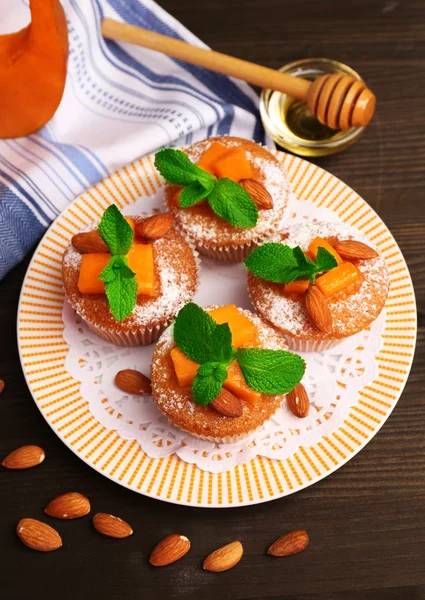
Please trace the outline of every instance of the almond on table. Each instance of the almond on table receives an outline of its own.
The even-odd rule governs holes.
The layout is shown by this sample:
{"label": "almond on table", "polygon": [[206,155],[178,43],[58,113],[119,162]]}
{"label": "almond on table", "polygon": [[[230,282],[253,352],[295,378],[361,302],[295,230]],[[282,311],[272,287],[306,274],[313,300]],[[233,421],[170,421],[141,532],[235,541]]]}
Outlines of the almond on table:
{"label": "almond on table", "polygon": [[219,548],[207,556],[203,564],[203,569],[215,573],[226,571],[236,566],[242,558],[243,554],[243,545],[238,541],[236,541]]}
{"label": "almond on table", "polygon": [[92,520],[94,528],[100,533],[105,536],[120,539],[128,537],[133,534],[133,529],[129,524],[120,518],[107,513],[97,513]]}
{"label": "almond on table", "polygon": [[1,463],[4,468],[16,470],[25,469],[37,466],[43,462],[45,458],[45,453],[43,449],[38,446],[33,445],[29,445],[18,448],[7,455]]}
{"label": "almond on table", "polygon": [[77,492],[69,492],[52,499],[46,507],[44,512],[49,516],[60,519],[64,519],[66,520],[80,518],[89,514],[91,508],[90,503],[87,497]]}
{"label": "almond on table", "polygon": [[189,552],[191,545],[190,541],[186,536],[179,534],[173,534],[166,537],[157,544],[150,556],[149,561],[152,566],[161,567],[171,564],[179,560]]}
{"label": "almond on table", "polygon": [[295,554],[305,550],[309,543],[309,538],[306,530],[294,530],[283,535],[279,538],[268,548],[267,553],[272,556],[279,557],[287,556]]}
{"label": "almond on table", "polygon": [[16,528],[16,532],[21,541],[27,546],[32,549],[43,552],[49,552],[59,549],[62,545],[62,539],[56,530],[47,524],[32,518],[22,518],[19,522]]}

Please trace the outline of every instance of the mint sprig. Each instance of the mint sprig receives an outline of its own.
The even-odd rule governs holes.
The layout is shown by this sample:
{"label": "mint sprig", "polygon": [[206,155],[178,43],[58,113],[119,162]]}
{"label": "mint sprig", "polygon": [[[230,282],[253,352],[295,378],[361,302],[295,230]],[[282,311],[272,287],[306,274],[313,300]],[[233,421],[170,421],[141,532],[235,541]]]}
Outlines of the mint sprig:
{"label": "mint sprig", "polygon": [[105,283],[105,290],[111,312],[115,319],[120,322],[126,318],[132,311],[137,302],[138,286],[134,272],[129,268],[127,259],[124,256],[116,255],[111,257],[111,260],[98,277]]}
{"label": "mint sprig", "polygon": [[244,229],[250,229],[256,225],[258,218],[258,209],[251,197],[241,185],[227,178],[218,179],[213,175],[202,169],[193,163],[184,152],[174,149],[162,149],[155,155],[155,166],[167,182],[179,185],[186,186],[180,196],[179,200],[181,208],[188,208],[201,200],[206,199],[214,212],[221,218],[237,228]]}
{"label": "mint sprig", "polygon": [[276,283],[288,283],[300,279],[309,279],[313,285],[317,276],[337,266],[337,262],[334,256],[327,250],[323,247],[319,247],[315,261],[305,255],[300,247],[292,248],[286,245],[279,243],[269,242],[253,250],[244,262],[249,271],[260,278]]}
{"label": "mint sprig", "polygon": [[290,392],[301,380],[304,373],[305,367],[303,359],[297,355],[287,351],[252,348],[242,348],[237,351],[236,359],[241,369],[248,386],[256,391],[268,394],[282,394]]}
{"label": "mint sprig", "polygon": [[134,237],[134,233],[132,228],[115,205],[110,205],[104,213],[98,227],[98,232],[105,242],[112,256],[108,264],[99,275],[99,279],[105,283],[105,291],[111,312],[115,319],[121,323],[133,310],[137,302],[138,286],[135,273],[130,269],[126,256],[132,245]]}
{"label": "mint sprig", "polygon": [[105,242],[112,256],[117,255],[126,255],[129,251],[133,242],[134,234],[133,230],[116,205],[111,205],[105,211],[98,227],[98,232]]}
{"label": "mint sprig", "polygon": [[193,398],[196,404],[207,405],[218,396],[227,377],[228,367],[233,360],[237,361],[249,386],[253,389],[265,394],[285,394],[292,390],[302,379],[305,369],[305,364],[302,358],[295,354],[281,350],[268,350],[256,348],[234,350],[230,328],[227,322],[219,326],[209,314],[196,304],[188,303],[179,311],[174,326],[174,340],[178,348],[190,359],[200,364],[191,388]]}

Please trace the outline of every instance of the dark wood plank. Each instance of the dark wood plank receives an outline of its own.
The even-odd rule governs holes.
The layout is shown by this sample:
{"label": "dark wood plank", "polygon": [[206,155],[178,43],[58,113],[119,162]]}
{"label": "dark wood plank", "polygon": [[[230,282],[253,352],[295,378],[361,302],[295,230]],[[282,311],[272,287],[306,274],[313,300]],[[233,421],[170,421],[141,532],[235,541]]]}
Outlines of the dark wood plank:
{"label": "dark wood plank", "polygon": [[[162,0],[162,5],[215,49],[275,67],[305,55],[335,57],[359,69],[378,96],[378,113],[362,140],[347,152],[316,161],[351,186],[373,206],[388,225],[406,256],[416,288],[419,320],[419,336],[415,362],[407,387],[388,422],[370,444],[338,472],[303,492],[271,503],[232,510],[205,510],[170,505],[139,496],[96,474],[61,443],[41,417],[28,391],[21,372],[15,338],[15,318],[19,293],[27,261],[0,282],[0,376],[6,380],[6,389],[0,397],[0,456],[24,443],[38,443],[45,448],[48,456],[42,467],[23,473],[0,471],[0,550],[1,596],[8,600],[25,600],[37,592],[47,599],[102,598],[110,600],[143,598],[230,599],[365,600],[421,600],[425,598],[425,439],[422,428],[425,421],[424,375],[425,367],[425,278],[423,266],[425,247],[424,153],[425,33],[425,5],[423,1],[359,0],[347,4],[336,0],[262,0],[219,0],[201,3],[194,0]],[[80,490],[91,497],[94,509],[118,514],[132,523],[136,533],[129,540],[117,541],[101,538],[88,521],[58,523],[66,544],[63,549],[46,557],[23,548],[13,530],[21,516],[43,517],[43,507],[52,496],[67,490]],[[162,536],[175,531],[184,532],[192,541],[193,550],[182,562],[159,571],[147,566],[148,552]],[[238,568],[218,576],[201,572],[202,558],[212,549],[235,538],[243,541],[246,555]],[[308,528],[312,543],[304,554],[280,560],[265,556],[264,550],[281,532],[300,527]]]}

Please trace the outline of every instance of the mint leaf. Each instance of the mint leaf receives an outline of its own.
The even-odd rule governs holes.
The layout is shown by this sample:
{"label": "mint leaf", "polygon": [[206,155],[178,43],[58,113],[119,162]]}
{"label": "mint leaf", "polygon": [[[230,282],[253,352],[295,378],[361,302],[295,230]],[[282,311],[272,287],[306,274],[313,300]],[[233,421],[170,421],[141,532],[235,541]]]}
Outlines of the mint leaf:
{"label": "mint leaf", "polygon": [[257,207],[247,192],[240,185],[228,178],[220,178],[216,183],[208,198],[209,203],[213,211],[220,217],[235,227],[243,229],[250,229],[256,225],[258,218],[258,211]]}
{"label": "mint leaf", "polygon": [[112,256],[109,263],[98,277],[105,283],[105,290],[111,312],[115,319],[120,322],[124,320],[133,310],[137,303],[138,287],[136,277],[133,271],[129,268],[127,259],[123,256]]}
{"label": "mint leaf", "polygon": [[270,242],[272,243],[266,243],[253,250],[245,260],[245,264],[249,271],[260,278],[277,283],[288,283],[298,278],[300,271],[299,264],[294,254],[294,250],[286,245]]}
{"label": "mint leaf", "polygon": [[328,271],[337,266],[338,264],[335,258],[325,247],[319,246],[317,253],[316,260],[317,269],[318,273],[325,272],[323,271]]}
{"label": "mint leaf", "polygon": [[195,303],[187,303],[179,312],[175,321],[174,328],[174,340],[178,348],[190,359],[198,363],[205,363],[211,360],[211,339],[213,332],[217,325],[211,316]]}
{"label": "mint leaf", "polygon": [[236,355],[236,359],[241,369],[248,386],[256,391],[266,394],[284,394],[290,392],[301,380],[305,371],[305,362],[301,357],[288,351],[263,349],[253,348],[255,349],[239,349]]}
{"label": "mint leaf", "polygon": [[98,228],[98,232],[105,242],[112,256],[121,254],[124,255],[128,253],[133,242],[134,234],[133,230],[116,205],[111,205],[106,210],[103,215]]}
{"label": "mint leaf", "polygon": [[187,208],[206,198],[214,187],[214,181],[210,181],[207,188],[198,181],[194,181],[185,188],[184,188],[179,198],[179,203],[182,208]]}
{"label": "mint leaf", "polygon": [[155,156],[155,166],[166,181],[175,184],[187,186],[193,182],[198,181],[207,189],[209,182],[213,182],[217,179],[190,161],[185,153],[179,150],[169,148],[158,151]]}
{"label": "mint leaf", "polygon": [[208,362],[200,366],[191,387],[192,396],[196,404],[201,405],[206,405],[213,401],[220,393],[224,382],[227,377],[227,370],[225,366],[217,362]]}
{"label": "mint leaf", "polygon": [[211,353],[211,360],[222,363],[229,364],[233,358],[234,354],[234,349],[232,345],[232,334],[228,323],[221,324],[217,324],[212,333],[211,340],[211,345],[210,349]]}

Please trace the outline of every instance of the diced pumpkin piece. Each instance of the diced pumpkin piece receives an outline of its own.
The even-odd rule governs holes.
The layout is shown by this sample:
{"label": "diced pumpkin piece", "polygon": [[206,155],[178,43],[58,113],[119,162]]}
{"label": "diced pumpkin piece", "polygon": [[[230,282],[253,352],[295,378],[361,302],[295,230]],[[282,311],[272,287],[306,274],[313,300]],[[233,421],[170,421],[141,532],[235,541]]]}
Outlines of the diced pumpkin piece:
{"label": "diced pumpkin piece", "polygon": [[314,259],[316,259],[318,250],[319,247],[323,247],[334,256],[336,260],[338,265],[342,263],[343,261],[341,257],[331,245],[324,239],[320,237],[316,237],[309,245],[309,250],[313,256]]}
{"label": "diced pumpkin piece", "polygon": [[213,142],[209,148],[204,152],[197,164],[201,168],[209,173],[213,174],[213,168],[216,161],[223,156],[229,152],[229,148],[217,142]]}
{"label": "diced pumpkin piece", "polygon": [[209,313],[218,324],[228,323],[232,334],[232,343],[237,348],[255,342],[257,331],[256,326],[244,315],[240,312],[234,304],[231,304],[209,311]]}
{"label": "diced pumpkin piece", "polygon": [[284,283],[283,292],[286,294],[302,294],[306,292],[309,286],[310,282],[308,279],[306,280],[298,280],[285,284]]}
{"label": "diced pumpkin piece", "polygon": [[109,253],[87,253],[82,255],[82,259],[79,272],[78,287],[79,291],[83,294],[104,294],[105,292],[104,283],[99,279],[99,275],[107,265],[111,257]]}
{"label": "diced pumpkin piece", "polygon": [[173,363],[179,386],[182,387],[186,387],[191,385],[196,374],[199,364],[193,361],[188,358],[176,347],[171,350],[170,354]]}
{"label": "diced pumpkin piece", "polygon": [[242,400],[249,402],[253,406],[261,396],[261,393],[251,389],[246,383],[242,372],[236,361],[233,361],[229,366],[228,373],[228,377],[224,383],[224,387],[229,391]]}
{"label": "diced pumpkin piece", "polygon": [[243,179],[250,179],[252,176],[252,169],[244,151],[240,148],[236,148],[229,151],[215,162],[213,166],[213,174],[220,178],[225,177],[229,178],[236,182],[238,182]]}
{"label": "diced pumpkin piece", "polygon": [[323,275],[322,275],[316,279],[316,285],[326,298],[331,296],[351,285],[359,279],[359,272],[357,268],[353,263],[345,262],[332,269]]}
{"label": "diced pumpkin piece", "polygon": [[138,284],[138,294],[153,297],[157,297],[157,287],[154,267],[153,252],[152,244],[134,244],[131,248],[127,256],[129,266],[136,275],[136,277]]}

